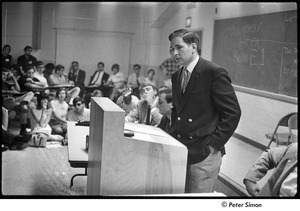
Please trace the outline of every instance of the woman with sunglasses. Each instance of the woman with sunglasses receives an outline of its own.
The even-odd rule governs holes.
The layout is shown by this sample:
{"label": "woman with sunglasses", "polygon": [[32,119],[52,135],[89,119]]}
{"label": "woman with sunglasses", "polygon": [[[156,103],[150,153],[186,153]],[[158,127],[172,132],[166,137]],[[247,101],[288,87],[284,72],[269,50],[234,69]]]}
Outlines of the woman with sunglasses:
{"label": "woman with sunglasses", "polygon": [[80,97],[76,97],[75,99],[74,97],[73,104],[74,108],[73,110],[69,110],[67,114],[67,121],[74,121],[78,122],[79,121],[90,121],[90,109],[89,109],[85,107],[84,99]]}

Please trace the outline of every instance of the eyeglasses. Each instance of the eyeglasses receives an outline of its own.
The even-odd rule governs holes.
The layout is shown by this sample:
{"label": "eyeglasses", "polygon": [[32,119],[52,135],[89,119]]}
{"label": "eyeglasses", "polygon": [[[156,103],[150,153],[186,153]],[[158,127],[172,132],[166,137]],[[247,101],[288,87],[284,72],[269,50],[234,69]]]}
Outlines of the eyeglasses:
{"label": "eyeglasses", "polygon": [[74,106],[81,106],[83,104],[80,103],[78,103]]}

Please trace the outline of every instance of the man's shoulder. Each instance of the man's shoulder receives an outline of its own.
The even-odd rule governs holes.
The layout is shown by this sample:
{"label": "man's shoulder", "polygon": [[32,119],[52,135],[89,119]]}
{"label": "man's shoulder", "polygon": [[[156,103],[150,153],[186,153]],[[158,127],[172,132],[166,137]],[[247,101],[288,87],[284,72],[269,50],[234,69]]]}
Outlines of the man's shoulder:
{"label": "man's shoulder", "polygon": [[21,59],[25,58],[25,54],[18,56],[17,59]]}

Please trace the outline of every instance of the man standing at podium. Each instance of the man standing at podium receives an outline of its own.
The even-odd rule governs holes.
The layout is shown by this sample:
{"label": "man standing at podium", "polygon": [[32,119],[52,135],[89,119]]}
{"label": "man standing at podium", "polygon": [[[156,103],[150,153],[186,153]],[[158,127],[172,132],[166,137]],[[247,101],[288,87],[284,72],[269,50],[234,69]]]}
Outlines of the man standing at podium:
{"label": "man standing at podium", "polygon": [[170,134],[185,145],[188,149],[188,159],[186,183],[186,193],[208,193],[214,191],[214,185],[218,175],[222,161],[222,157],[225,153],[224,146],[234,132],[238,124],[241,113],[240,107],[229,77],[227,71],[223,68],[215,64],[200,57],[199,36],[194,32],[183,29],[175,31],[169,35],[170,47],[170,51],[178,64],[181,66],[172,76],[173,109],[171,118],[172,122],[172,126],[176,130]]}

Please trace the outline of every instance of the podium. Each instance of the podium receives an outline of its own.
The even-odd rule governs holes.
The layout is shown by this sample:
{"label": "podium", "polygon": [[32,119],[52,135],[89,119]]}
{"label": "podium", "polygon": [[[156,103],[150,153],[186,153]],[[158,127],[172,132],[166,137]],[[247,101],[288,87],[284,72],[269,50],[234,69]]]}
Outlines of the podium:
{"label": "podium", "polygon": [[[161,129],[156,127],[145,125],[125,122],[125,112],[108,98],[104,97],[92,97],[91,104],[89,142],[87,178],[87,195],[99,195],[106,196],[119,195],[176,194],[184,193],[187,161],[187,148],[182,144]],[[129,131],[134,133],[133,137],[124,137],[124,131]]]}

